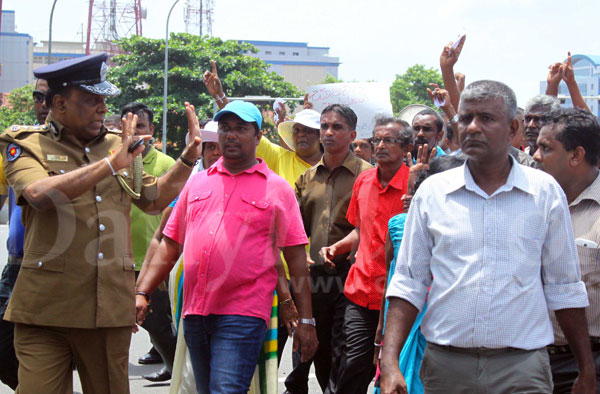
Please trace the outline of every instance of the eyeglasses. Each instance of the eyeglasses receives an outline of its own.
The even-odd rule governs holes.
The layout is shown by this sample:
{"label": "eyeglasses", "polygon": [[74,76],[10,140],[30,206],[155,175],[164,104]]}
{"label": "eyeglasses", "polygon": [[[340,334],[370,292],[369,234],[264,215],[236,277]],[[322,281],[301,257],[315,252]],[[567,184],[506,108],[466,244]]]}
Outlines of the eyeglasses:
{"label": "eyeglasses", "polygon": [[43,103],[45,100],[46,95],[43,92],[36,90],[32,92],[33,98],[33,100],[38,103]]}
{"label": "eyeglasses", "polygon": [[402,142],[403,141],[399,139],[389,138],[391,137],[386,137],[382,139],[377,138],[372,140],[373,145],[375,146],[379,145],[380,141],[384,143],[384,145],[389,145]]}

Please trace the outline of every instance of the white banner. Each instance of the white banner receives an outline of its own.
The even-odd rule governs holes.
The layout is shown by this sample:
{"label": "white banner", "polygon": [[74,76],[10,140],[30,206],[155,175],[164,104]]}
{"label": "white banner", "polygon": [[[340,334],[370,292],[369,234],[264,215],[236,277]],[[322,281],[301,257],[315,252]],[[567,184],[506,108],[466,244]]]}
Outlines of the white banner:
{"label": "white banner", "polygon": [[334,104],[340,104],[347,105],[352,108],[358,117],[357,128],[357,138],[368,138],[372,137],[374,126],[374,119],[376,115],[381,115],[392,116],[393,114],[388,85],[381,83],[370,82],[366,83],[342,83],[315,85],[309,86],[306,89],[308,96],[308,101],[314,105],[313,109],[320,112],[329,105]]}

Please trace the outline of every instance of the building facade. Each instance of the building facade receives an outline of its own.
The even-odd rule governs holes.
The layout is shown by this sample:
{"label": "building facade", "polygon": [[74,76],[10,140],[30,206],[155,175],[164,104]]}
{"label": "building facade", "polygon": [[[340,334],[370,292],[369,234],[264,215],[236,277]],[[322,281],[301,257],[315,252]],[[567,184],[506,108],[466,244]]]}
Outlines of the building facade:
{"label": "building facade", "polygon": [[32,83],[33,71],[33,38],[28,34],[20,33],[16,32],[15,21],[15,12],[10,10],[3,10],[1,14],[0,49],[0,93],[6,93],[18,88]]}
{"label": "building facade", "polygon": [[307,43],[293,42],[265,41],[239,40],[245,42],[252,44],[258,49],[257,53],[247,52],[248,55],[260,58],[269,65],[269,70],[283,76],[286,81],[292,83],[303,91],[307,86],[321,83],[328,73],[338,79],[338,68],[340,64],[339,57],[329,57],[329,47],[310,47]]}
{"label": "building facade", "polygon": [[[596,55],[588,55],[578,54],[572,56],[572,62],[577,83],[581,93],[590,109],[595,115],[600,116],[600,56]],[[561,80],[558,96],[564,102],[562,107],[573,107],[566,84]],[[545,80],[540,83],[540,93],[545,93],[547,84]]]}

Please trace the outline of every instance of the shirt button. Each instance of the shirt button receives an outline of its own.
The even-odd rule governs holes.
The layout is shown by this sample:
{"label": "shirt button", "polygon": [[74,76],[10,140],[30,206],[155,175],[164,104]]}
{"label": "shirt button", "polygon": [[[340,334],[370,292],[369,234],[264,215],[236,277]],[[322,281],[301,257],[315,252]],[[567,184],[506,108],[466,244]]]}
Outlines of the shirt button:
{"label": "shirt button", "polygon": [[101,253],[98,253],[98,258],[99,260],[103,260],[104,256],[103,253],[99,252]]}
{"label": "shirt button", "polygon": [[123,171],[123,175],[126,176],[128,176],[128,172],[127,171]]}
{"label": "shirt button", "polygon": [[214,231],[210,230],[212,231],[208,232],[212,235],[214,234]]}
{"label": "shirt button", "polygon": [[135,269],[135,264],[132,264],[132,269]]}
{"label": "shirt button", "polygon": [[254,201],[252,201],[252,205],[256,205],[256,202]]}
{"label": "shirt button", "polygon": [[228,194],[225,194],[225,197],[228,197]]}
{"label": "shirt button", "polygon": [[38,261],[37,266],[39,268],[41,268],[43,266],[43,262],[42,261]]}
{"label": "shirt button", "polygon": [[99,225],[99,229],[101,232],[105,231],[105,226],[102,224]]}
{"label": "shirt button", "polygon": [[218,214],[221,215],[224,213],[222,211],[218,211]]}
{"label": "shirt button", "polygon": [[204,276],[203,272],[201,275],[202,279]]}
{"label": "shirt button", "polygon": [[61,169],[59,172],[62,174],[66,173],[65,172],[65,170]]}
{"label": "shirt button", "polygon": [[98,203],[102,202],[102,197],[100,196],[96,196],[95,198]]}
{"label": "shirt button", "polygon": [[90,153],[90,151],[89,147],[85,147],[85,149],[84,149],[86,153]]}

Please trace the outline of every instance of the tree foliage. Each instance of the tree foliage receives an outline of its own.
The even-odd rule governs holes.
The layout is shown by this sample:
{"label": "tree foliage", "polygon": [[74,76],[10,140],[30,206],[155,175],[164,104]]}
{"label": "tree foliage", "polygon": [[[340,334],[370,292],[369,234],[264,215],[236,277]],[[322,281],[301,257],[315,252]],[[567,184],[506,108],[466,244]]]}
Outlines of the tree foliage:
{"label": "tree foliage", "polygon": [[408,105],[413,104],[422,104],[431,106],[432,104],[426,90],[430,83],[436,83],[442,88],[443,82],[441,74],[436,70],[432,68],[427,68],[423,65],[417,64],[406,70],[405,74],[397,75],[395,80],[390,87],[390,93],[392,105],[394,113],[398,113],[402,109]]}
{"label": "tree foliage", "polygon": [[31,125],[37,123],[34,111],[34,104],[32,96],[33,88],[29,85],[28,85],[12,90],[7,96],[8,105],[0,107],[0,133],[12,125]]}
{"label": "tree foliage", "polygon": [[[169,42],[167,120],[168,140],[177,144],[181,148],[187,129],[184,107],[184,102],[188,101],[195,106],[200,119],[212,118],[214,114],[213,100],[207,91],[202,81],[203,72],[211,69],[210,60],[214,60],[217,64],[219,74],[225,93],[229,97],[237,97],[251,95],[257,96],[264,95],[276,97],[293,97],[301,95],[296,87],[284,81],[283,77],[268,71],[268,65],[261,59],[246,55],[258,51],[252,44],[233,41],[225,41],[215,37],[204,37],[181,33],[170,35]],[[134,36],[116,42],[125,53],[112,59],[115,65],[109,70],[108,79],[121,89],[122,94],[108,101],[110,112],[120,113],[120,108],[131,101],[140,101],[150,106],[155,112],[154,122],[156,130],[162,130],[164,56],[165,46],[164,40]],[[161,138],[160,131],[154,137]]]}
{"label": "tree foliage", "polygon": [[339,79],[328,73],[327,73],[323,80],[319,83],[321,84],[325,84],[340,83],[345,82],[341,79]]}

